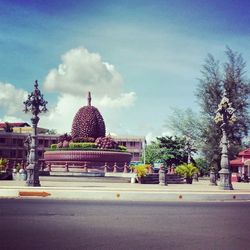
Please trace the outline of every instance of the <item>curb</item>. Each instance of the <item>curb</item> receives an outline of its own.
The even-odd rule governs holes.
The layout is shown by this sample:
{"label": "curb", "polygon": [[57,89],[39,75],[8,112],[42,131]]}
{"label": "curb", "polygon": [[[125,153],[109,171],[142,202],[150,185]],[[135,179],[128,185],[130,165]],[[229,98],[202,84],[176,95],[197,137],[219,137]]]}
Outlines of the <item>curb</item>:
{"label": "curb", "polygon": [[117,200],[124,201],[157,201],[161,202],[168,201],[250,201],[250,193],[237,193],[233,192],[227,193],[208,193],[186,192],[178,191],[180,192],[166,191],[162,192],[156,191],[143,191],[109,190],[83,190],[75,189],[71,190],[67,189],[56,189],[36,187],[25,187],[23,188],[16,188],[0,189],[0,198],[30,198],[53,199],[69,199],[92,200],[99,200],[113,201]]}

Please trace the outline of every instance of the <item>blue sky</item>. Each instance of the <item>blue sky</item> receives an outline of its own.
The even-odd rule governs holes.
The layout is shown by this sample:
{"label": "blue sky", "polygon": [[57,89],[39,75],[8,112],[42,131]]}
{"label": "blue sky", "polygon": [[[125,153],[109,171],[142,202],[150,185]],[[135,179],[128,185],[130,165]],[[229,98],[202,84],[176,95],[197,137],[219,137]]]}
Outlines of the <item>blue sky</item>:
{"label": "blue sky", "polygon": [[201,68],[208,53],[212,54],[221,61],[225,60],[224,53],[226,46],[242,54],[247,63],[247,73],[249,77],[250,63],[249,39],[250,35],[250,2],[242,0],[186,1],[177,0],[167,1],[69,1],[45,0],[7,1],[0,0],[0,58],[1,62],[0,73],[0,121],[29,120],[29,116],[22,113],[22,101],[27,93],[32,90],[34,80],[38,79],[44,96],[49,102],[49,113],[41,117],[40,126],[54,128],[61,133],[70,131],[73,115],[81,106],[86,104],[87,91],[91,89],[93,98],[92,103],[102,112],[108,132],[120,135],[140,135],[149,138],[170,132],[164,127],[171,112],[171,107],[198,109],[194,92],[197,86]]}

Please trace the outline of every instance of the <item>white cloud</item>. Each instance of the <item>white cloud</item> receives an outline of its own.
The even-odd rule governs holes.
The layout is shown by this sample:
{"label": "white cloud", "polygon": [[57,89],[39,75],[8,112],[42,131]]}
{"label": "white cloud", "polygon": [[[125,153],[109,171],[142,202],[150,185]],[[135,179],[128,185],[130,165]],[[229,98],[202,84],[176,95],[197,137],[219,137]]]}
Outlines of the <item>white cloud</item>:
{"label": "white cloud", "polygon": [[156,141],[156,137],[174,136],[174,134],[170,131],[166,131],[162,128],[153,128],[155,129],[151,129],[151,131],[147,133],[145,137],[146,137],[146,140],[148,144],[150,144],[154,141]]}
{"label": "white cloud", "polygon": [[5,115],[4,117],[0,118],[0,122],[20,122],[24,121],[23,117],[11,116]]}
{"label": "white cloud", "polygon": [[99,100],[100,106],[112,108],[121,107],[127,107],[132,106],[136,98],[136,94],[133,92],[129,92],[131,93],[121,93],[117,98],[113,98],[113,99],[107,96],[105,96]]}
{"label": "white cloud", "polygon": [[97,97],[101,97],[106,95],[110,97],[116,97],[122,93],[122,79],[121,75],[117,72],[114,66],[106,62],[103,62],[101,56],[96,53],[90,53],[86,48],[81,47],[79,48],[72,49],[65,53],[61,58],[62,62],[57,69],[52,69],[47,76],[44,83],[45,90],[52,91],[57,91],[61,93],[66,93],[71,94],[77,96],[82,96],[89,91],[93,92]]}
{"label": "white cloud", "polygon": [[7,115],[12,115],[16,113],[21,113],[24,107],[25,106],[21,106],[21,105],[25,99],[26,99],[28,94],[25,90],[21,89],[18,89],[13,85],[9,83],[4,83],[0,82],[0,107],[4,114]]}
{"label": "white cloud", "polygon": [[80,107],[81,107],[87,104],[86,103],[84,99],[79,97],[75,97],[72,95],[67,94],[63,94],[59,96],[58,101],[55,107],[50,108],[49,112],[40,121],[39,125],[42,127],[51,129],[55,129],[59,133],[70,133],[71,131],[71,127],[74,116]]}

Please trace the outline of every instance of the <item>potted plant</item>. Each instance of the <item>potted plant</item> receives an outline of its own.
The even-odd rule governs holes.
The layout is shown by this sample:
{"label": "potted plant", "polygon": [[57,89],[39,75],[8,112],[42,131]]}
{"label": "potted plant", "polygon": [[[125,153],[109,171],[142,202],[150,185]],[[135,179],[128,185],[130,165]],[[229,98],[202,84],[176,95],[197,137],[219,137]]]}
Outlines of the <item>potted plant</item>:
{"label": "potted plant", "polygon": [[198,173],[198,168],[193,165],[195,164],[191,163],[188,164],[186,163],[183,164],[176,167],[176,173],[182,176],[186,179],[186,183],[188,184],[192,184],[192,181],[195,174]]}
{"label": "potted plant", "polygon": [[27,174],[26,170],[22,169],[21,165],[20,164],[19,162],[15,167],[14,169],[13,167],[13,171],[12,175],[14,180],[24,180],[24,182],[27,178]]}
{"label": "potted plant", "polygon": [[1,172],[6,170],[8,160],[7,162],[7,159],[1,158],[0,161],[0,170]]}
{"label": "potted plant", "polygon": [[3,158],[1,158],[0,161],[0,180],[10,180],[12,179],[12,175],[10,171],[9,171],[10,169],[8,167],[8,160]]}
{"label": "potted plant", "polygon": [[136,178],[138,182],[139,183],[143,184],[144,180],[144,177],[147,175],[148,171],[148,165],[136,165],[138,166],[133,166],[134,171],[136,174]]}

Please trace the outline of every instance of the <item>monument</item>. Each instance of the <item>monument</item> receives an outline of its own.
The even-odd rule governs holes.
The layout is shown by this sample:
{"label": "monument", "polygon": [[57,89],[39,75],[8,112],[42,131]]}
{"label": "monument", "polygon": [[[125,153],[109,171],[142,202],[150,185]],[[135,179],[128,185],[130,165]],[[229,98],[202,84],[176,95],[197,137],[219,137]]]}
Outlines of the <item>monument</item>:
{"label": "monument", "polygon": [[98,109],[91,105],[91,94],[89,91],[87,105],[80,108],[74,117],[72,124],[71,135],[65,134],[61,136],[58,144],[51,145],[51,148],[47,149],[44,155],[45,162],[51,171],[83,172],[126,172],[131,160],[132,156],[130,153],[126,152],[126,148],[118,145],[110,136],[106,136],[106,131],[104,119]]}

